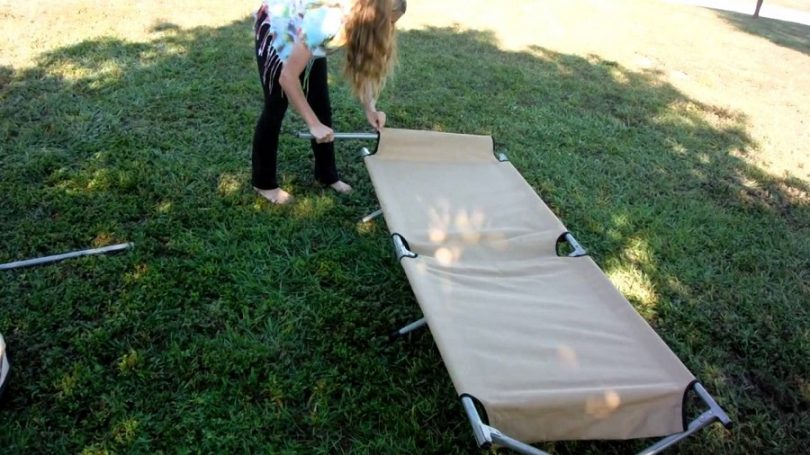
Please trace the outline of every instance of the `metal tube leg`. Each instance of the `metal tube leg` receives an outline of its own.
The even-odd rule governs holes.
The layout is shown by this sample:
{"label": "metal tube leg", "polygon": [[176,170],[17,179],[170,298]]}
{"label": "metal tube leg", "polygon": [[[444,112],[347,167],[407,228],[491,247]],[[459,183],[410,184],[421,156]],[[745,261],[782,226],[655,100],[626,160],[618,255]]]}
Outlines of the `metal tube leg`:
{"label": "metal tube leg", "polygon": [[498,430],[483,423],[480,417],[473,401],[469,396],[462,396],[462,404],[472,426],[476,442],[481,449],[489,449],[493,444],[509,448],[519,453],[527,455],[548,455],[548,453],[534,447],[530,445],[505,435]]}
{"label": "metal tube leg", "polygon": [[[379,137],[378,133],[352,132],[347,133],[343,132],[338,132],[334,133],[334,140],[375,140]],[[297,132],[297,137],[303,139],[312,139],[313,137],[309,132],[303,131]]]}
{"label": "metal tube leg", "polygon": [[502,434],[496,430],[492,430],[492,439],[494,444],[507,447],[519,453],[527,455],[549,455],[548,453],[522,442]]}
{"label": "metal tube leg", "polygon": [[0,270],[8,270],[21,267],[25,267],[43,264],[82,256],[103,254],[128,249],[134,246],[132,243],[124,243],[122,244],[112,245],[104,247],[78,251],[55,255],[31,259],[13,262],[4,264],[0,264]]}
{"label": "metal tube leg", "polygon": [[481,448],[487,449],[491,447],[492,441],[491,428],[483,423],[480,417],[473,401],[469,396],[462,396],[462,404],[472,426],[477,445]]}
{"label": "metal tube leg", "polygon": [[686,431],[668,436],[640,452],[639,455],[652,455],[657,454],[685,439],[705,427],[717,421],[724,425],[726,428],[730,428],[732,424],[731,420],[725,412],[716,402],[700,383],[695,383],[693,389],[709,408],[698,417],[689,423]]}
{"label": "metal tube leg", "polygon": [[652,455],[657,454],[670,447],[687,438],[696,432],[707,426],[713,422],[715,418],[711,411],[707,411],[689,424],[688,429],[683,432],[668,436],[642,451],[637,455]]}
{"label": "metal tube leg", "polygon": [[367,223],[374,219],[378,217],[383,213],[382,209],[378,209],[362,218],[361,221],[363,223]]}
{"label": "metal tube leg", "polygon": [[399,329],[391,334],[390,337],[392,340],[405,335],[408,333],[418,329],[426,325],[427,323],[424,317]]}
{"label": "metal tube leg", "polygon": [[568,242],[574,249],[568,256],[573,257],[577,257],[582,256],[587,254],[587,252],[575,238],[570,233],[566,233],[565,238]]}

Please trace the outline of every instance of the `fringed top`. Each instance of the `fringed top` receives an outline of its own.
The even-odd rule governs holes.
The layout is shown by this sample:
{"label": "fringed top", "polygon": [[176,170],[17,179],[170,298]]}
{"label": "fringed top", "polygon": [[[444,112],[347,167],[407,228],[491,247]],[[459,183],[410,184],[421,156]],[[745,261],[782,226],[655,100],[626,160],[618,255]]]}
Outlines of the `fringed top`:
{"label": "fringed top", "polygon": [[339,38],[351,7],[351,0],[264,0],[256,15],[257,19],[255,27],[258,39],[260,30],[264,27],[269,27],[266,40],[259,47],[260,55],[267,51],[267,46],[272,46],[283,63],[288,59],[296,42],[303,42],[315,58],[324,56],[342,45]]}
{"label": "fringed top", "polygon": [[291,55],[295,43],[303,42],[310,51],[313,57],[308,64],[304,74],[304,90],[308,89],[310,71],[315,58],[323,57],[343,45],[343,27],[352,6],[352,0],[264,0],[256,14],[255,30],[258,55],[264,63],[261,74],[262,80],[266,85],[271,86],[276,74]]}

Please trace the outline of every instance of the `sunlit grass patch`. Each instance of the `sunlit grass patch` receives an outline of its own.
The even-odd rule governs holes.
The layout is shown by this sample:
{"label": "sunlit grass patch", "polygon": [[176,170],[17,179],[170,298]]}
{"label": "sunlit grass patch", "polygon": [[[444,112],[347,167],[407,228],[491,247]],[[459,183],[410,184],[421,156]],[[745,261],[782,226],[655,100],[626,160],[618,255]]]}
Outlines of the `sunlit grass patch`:
{"label": "sunlit grass patch", "polygon": [[629,266],[624,266],[620,268],[612,268],[606,271],[608,277],[617,288],[628,300],[632,302],[639,313],[648,318],[655,317],[660,300],[658,295],[650,278],[641,270],[637,267]]}

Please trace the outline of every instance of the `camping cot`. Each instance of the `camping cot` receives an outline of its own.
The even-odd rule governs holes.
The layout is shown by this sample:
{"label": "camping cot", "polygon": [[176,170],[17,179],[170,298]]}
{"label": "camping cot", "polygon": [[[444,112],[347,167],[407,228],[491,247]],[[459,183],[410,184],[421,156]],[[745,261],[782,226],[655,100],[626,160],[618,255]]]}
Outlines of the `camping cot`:
{"label": "camping cot", "polygon": [[[380,134],[337,134],[340,139],[378,139],[374,153],[364,147],[362,154],[381,208],[364,220],[383,214],[397,254],[424,317],[395,332],[398,336],[427,325],[472,426],[478,447],[504,446],[525,454],[546,453],[527,443],[563,440],[623,439],[663,437],[641,453],[658,453],[717,420],[729,429],[731,422],[725,412],[618,290],[502,152],[496,156],[492,137],[386,128]],[[687,396],[691,390],[705,403],[707,409],[691,422],[687,420]]]}

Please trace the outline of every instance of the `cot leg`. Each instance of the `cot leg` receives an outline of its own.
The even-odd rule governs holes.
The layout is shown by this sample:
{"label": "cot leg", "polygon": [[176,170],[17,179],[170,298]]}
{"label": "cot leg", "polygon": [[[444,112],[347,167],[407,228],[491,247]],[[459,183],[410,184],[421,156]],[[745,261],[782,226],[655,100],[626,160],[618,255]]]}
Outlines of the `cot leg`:
{"label": "cot leg", "polygon": [[426,325],[426,320],[424,317],[399,329],[393,332],[390,336],[392,340],[405,335],[422,327]]}
{"label": "cot leg", "polygon": [[579,243],[570,233],[566,233],[565,236],[566,241],[570,244],[574,250],[567,256],[573,257],[577,257],[586,255],[587,251]]}
{"label": "cot leg", "polygon": [[669,436],[659,441],[655,444],[643,450],[639,455],[650,455],[657,454],[685,439],[713,422],[714,418],[711,411],[707,411],[689,424],[686,431]]}
{"label": "cot leg", "polygon": [[382,209],[378,209],[362,218],[361,221],[363,223],[367,223],[374,219],[378,217],[383,213]]}
{"label": "cot leg", "polygon": [[495,429],[492,434],[493,443],[500,446],[507,447],[518,453],[529,455],[549,455],[548,453],[502,434]]}
{"label": "cot leg", "polygon": [[727,415],[700,383],[694,383],[694,390],[703,401],[708,405],[709,409],[703,413],[689,424],[686,431],[668,436],[660,440],[656,443],[640,452],[639,455],[650,455],[657,454],[685,439],[700,430],[716,421],[728,428],[733,424]]}
{"label": "cot leg", "polygon": [[498,430],[483,423],[472,399],[468,396],[462,396],[462,403],[472,426],[476,441],[479,447],[483,449],[489,449],[493,444],[509,448],[519,453],[527,455],[549,455],[548,453],[522,442],[505,435]]}

